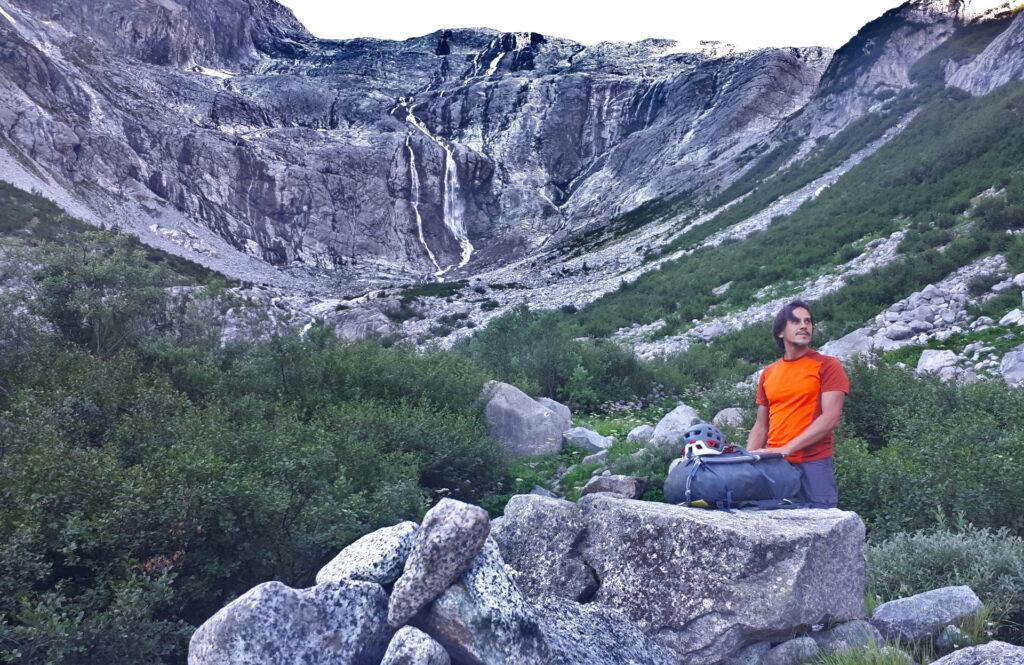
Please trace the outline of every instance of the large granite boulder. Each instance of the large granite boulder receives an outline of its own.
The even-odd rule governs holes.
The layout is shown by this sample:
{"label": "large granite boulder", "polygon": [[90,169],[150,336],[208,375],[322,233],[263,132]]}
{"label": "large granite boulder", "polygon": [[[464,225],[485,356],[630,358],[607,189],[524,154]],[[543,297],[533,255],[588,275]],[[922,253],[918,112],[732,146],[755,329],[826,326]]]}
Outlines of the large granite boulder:
{"label": "large granite boulder", "polygon": [[600,585],[592,601],[617,608],[653,636],[695,664],[718,663],[766,635],[797,631],[821,623],[859,619],[863,614],[864,565],[863,560],[864,525],[856,514],[837,510],[800,510],[744,512],[707,511],[665,504],[617,499],[601,493],[582,497],[579,503],[586,529],[579,546],[585,562],[596,572]]}
{"label": "large granite boulder", "polygon": [[575,503],[562,499],[531,495],[515,495],[506,505],[503,517],[492,520],[491,535],[499,547],[504,561],[519,573],[516,579],[522,592],[531,598],[554,594],[579,601],[590,599],[597,587],[596,579],[575,546],[584,528],[580,511]]}
{"label": "large granite boulder", "polygon": [[871,617],[871,624],[877,628],[884,637],[892,641],[913,642],[935,636],[947,625],[961,622],[973,618],[982,608],[982,603],[975,593],[967,586],[950,586],[883,603],[877,607]]}
{"label": "large granite boulder", "polygon": [[450,658],[443,647],[423,632],[410,626],[406,626],[399,630],[392,639],[380,665],[450,665]]}
{"label": "large granite boulder", "polygon": [[376,665],[382,659],[392,633],[387,623],[388,597],[383,588],[374,582],[342,581],[323,584],[307,589],[293,589],[279,582],[267,582],[252,589],[222,609],[200,626],[191,639],[188,658],[189,665],[253,665],[257,663],[305,663],[311,665]]}
{"label": "large granite boulder", "polygon": [[685,433],[695,422],[699,422],[700,418],[695,409],[684,404],[680,404],[660,420],[655,427],[651,441],[654,446],[665,447],[679,446]]}
{"label": "large granite boulder", "polygon": [[533,399],[514,386],[492,381],[485,386],[482,394],[485,416],[490,424],[492,434],[513,457],[531,456],[557,452],[561,450],[564,432],[569,428],[570,422],[557,412]]}
{"label": "large granite boulder", "polygon": [[404,570],[392,590],[387,618],[393,627],[401,627],[421,609],[442,593],[467,570],[482,547],[489,533],[490,523],[487,512],[480,507],[445,498],[426,513],[405,564]]}
{"label": "large granite boulder", "polygon": [[394,526],[380,529],[364,536],[345,548],[330,562],[319,571],[316,577],[317,584],[348,579],[373,582],[383,585],[391,584],[401,575],[407,557],[413,545],[418,527],[415,522],[407,521]]}
{"label": "large granite boulder", "polygon": [[488,540],[470,569],[418,619],[419,627],[443,644],[455,662],[476,665],[676,665],[675,654],[654,642],[622,614],[608,607],[581,604],[562,598],[543,596],[532,603],[526,600],[516,585],[512,570],[503,563],[500,552],[493,539]]}
{"label": "large granite boulder", "polygon": [[567,426],[571,425],[571,411],[569,407],[553,399],[545,397],[539,397],[536,401],[545,407],[551,410],[565,422]]}
{"label": "large granite boulder", "polygon": [[511,570],[504,565],[497,544],[489,537],[466,572],[438,598],[415,621],[415,625],[439,642],[457,663],[473,665],[531,665],[551,662],[551,655],[533,610],[516,585]]}
{"label": "large granite boulder", "polygon": [[949,654],[932,663],[932,665],[1021,665],[1024,661],[1024,647],[1015,645],[1000,641],[993,641],[979,646],[969,647]]}

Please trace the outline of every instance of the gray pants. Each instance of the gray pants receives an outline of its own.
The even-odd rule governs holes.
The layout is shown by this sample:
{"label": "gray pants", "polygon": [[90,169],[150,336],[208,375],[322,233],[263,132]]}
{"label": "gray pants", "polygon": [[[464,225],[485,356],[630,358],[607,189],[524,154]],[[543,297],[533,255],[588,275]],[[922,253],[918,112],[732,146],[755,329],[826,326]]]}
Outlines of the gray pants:
{"label": "gray pants", "polygon": [[832,457],[825,459],[793,465],[801,471],[801,490],[794,501],[801,503],[805,503],[814,508],[835,508],[838,504],[838,491],[835,476]]}

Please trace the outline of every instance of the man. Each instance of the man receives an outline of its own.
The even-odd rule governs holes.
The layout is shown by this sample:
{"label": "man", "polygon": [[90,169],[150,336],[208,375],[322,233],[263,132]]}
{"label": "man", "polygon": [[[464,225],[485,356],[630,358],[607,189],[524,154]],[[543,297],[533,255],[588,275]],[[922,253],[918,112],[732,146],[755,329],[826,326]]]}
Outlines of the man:
{"label": "man", "polygon": [[830,508],[838,506],[838,494],[832,458],[832,433],[839,423],[845,397],[849,390],[849,380],[838,359],[818,353],[811,348],[814,320],[808,305],[800,300],[786,305],[776,316],[773,327],[773,336],[784,355],[781,359],[765,368],[760,377],[757,392],[758,411],[756,421],[748,437],[748,450],[753,451],[766,448],[770,452],[780,453],[800,470],[802,490],[797,500],[813,507]]}

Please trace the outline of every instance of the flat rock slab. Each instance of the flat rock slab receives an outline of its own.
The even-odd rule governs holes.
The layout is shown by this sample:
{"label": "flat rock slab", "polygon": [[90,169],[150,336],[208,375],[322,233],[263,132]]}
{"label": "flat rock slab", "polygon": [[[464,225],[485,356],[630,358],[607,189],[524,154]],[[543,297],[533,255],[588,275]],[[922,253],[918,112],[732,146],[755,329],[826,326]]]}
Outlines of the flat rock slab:
{"label": "flat rock slab", "polygon": [[444,648],[425,633],[409,625],[399,630],[392,639],[380,665],[450,665],[450,658]]}
{"label": "flat rock slab", "polygon": [[317,584],[348,579],[375,582],[382,585],[392,584],[401,575],[407,557],[412,548],[418,526],[415,522],[407,521],[394,526],[380,529],[362,537],[345,548],[330,562],[319,571],[316,577]]}
{"label": "flat rock slab", "polygon": [[647,478],[621,475],[608,475],[606,476],[596,476],[590,479],[581,491],[581,496],[597,493],[608,493],[625,499],[640,499],[647,487]]}
{"label": "flat rock slab", "polygon": [[491,535],[497,544],[506,563],[518,572],[516,580],[526,597],[533,598],[552,594],[579,601],[590,599],[597,587],[596,578],[575,548],[584,528],[581,512],[575,503],[562,499],[531,495],[514,495],[505,508],[504,516],[492,521]]}
{"label": "flat rock slab", "polygon": [[947,655],[932,663],[932,665],[1019,665],[1024,664],[1024,647],[1019,646],[999,641],[993,641],[982,645],[963,649]]}
{"label": "flat rock slab", "polygon": [[592,430],[582,427],[574,427],[564,431],[563,438],[565,444],[578,447],[589,453],[594,453],[606,450],[612,446],[615,441],[614,437],[606,437]]}
{"label": "flat rock slab", "polygon": [[958,623],[973,617],[982,609],[982,603],[975,593],[967,586],[951,586],[884,603],[876,608],[871,619],[871,624],[877,628],[883,636],[892,641],[913,642],[935,636],[947,625]]}
{"label": "flat rock slab", "polygon": [[490,528],[489,516],[483,508],[450,499],[443,499],[425,514],[402,573],[392,591],[388,613],[388,619],[392,626],[397,628],[403,625],[421,609],[441,594],[468,569],[487,538]]}
{"label": "flat rock slab", "polygon": [[383,656],[392,632],[386,621],[388,597],[381,585],[367,582],[343,581],[323,584],[309,589],[293,589],[279,582],[268,582],[253,588],[219,611],[197,629],[190,640],[188,665],[260,665],[268,663],[302,663],[306,665],[377,665]]}
{"label": "flat rock slab", "polygon": [[584,559],[598,576],[599,588],[592,600],[619,610],[677,653],[687,654],[688,664],[719,663],[764,635],[781,634],[821,623],[857,619],[863,616],[864,565],[863,560],[864,526],[857,514],[836,510],[801,510],[734,512],[709,511],[666,504],[619,499],[596,493],[579,500],[586,532],[579,545]]}

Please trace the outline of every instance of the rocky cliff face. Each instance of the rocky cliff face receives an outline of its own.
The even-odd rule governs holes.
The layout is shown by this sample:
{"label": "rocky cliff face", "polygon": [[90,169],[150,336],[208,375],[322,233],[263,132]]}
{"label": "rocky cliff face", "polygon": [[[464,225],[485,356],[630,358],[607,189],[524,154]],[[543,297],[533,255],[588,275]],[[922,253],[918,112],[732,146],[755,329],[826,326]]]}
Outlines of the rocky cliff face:
{"label": "rocky cliff face", "polygon": [[[737,174],[736,157],[807,102],[831,54],[825,49],[777,49],[722,56],[665,52],[673,43],[655,40],[589,47],[536,34],[504,34],[483,30],[449,30],[402,42],[359,40],[332,42],[312,39],[287,11],[269,0],[192,5],[124,0],[93,9],[58,0],[4,0],[0,28],[2,43],[0,124],[9,156],[30,168],[42,185],[58,186],[93,210],[117,210],[137,232],[173,239],[230,273],[233,253],[249,254],[269,264],[348,280],[369,274],[410,278],[474,270],[527,254],[551,241],[666,193],[702,187]],[[214,230],[226,243],[196,242],[197,228]]]}
{"label": "rocky cliff face", "polygon": [[[910,68],[976,12],[960,2],[911,1],[870,23],[833,56],[828,49],[770,49],[738,54],[714,45],[699,53],[675,53],[671,41],[586,46],[540,34],[451,29],[400,42],[365,39],[330,41],[313,39],[288,11],[272,0],[233,0],[202,5],[164,0],[117,0],[90,7],[61,0],[0,0],[0,176],[25,188],[37,189],[89,220],[129,228],[147,241],[248,280],[288,285],[308,293],[350,293],[369,284],[487,274],[535,256],[644,203],[728,185],[779,142],[801,139],[807,149],[912,85]],[[976,61],[991,85],[1013,75],[1019,22],[986,55]],[[619,283],[643,246],[602,247],[601,280]]]}
{"label": "rocky cliff face", "polygon": [[948,84],[964,89],[974,95],[983,95],[1012,80],[1024,78],[1024,13],[1019,13],[1009,27],[991,42],[985,50],[973,60],[962,67],[950,71],[947,80]]}

